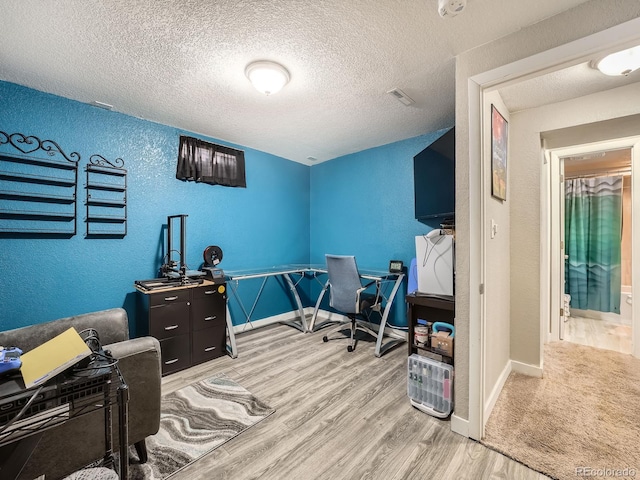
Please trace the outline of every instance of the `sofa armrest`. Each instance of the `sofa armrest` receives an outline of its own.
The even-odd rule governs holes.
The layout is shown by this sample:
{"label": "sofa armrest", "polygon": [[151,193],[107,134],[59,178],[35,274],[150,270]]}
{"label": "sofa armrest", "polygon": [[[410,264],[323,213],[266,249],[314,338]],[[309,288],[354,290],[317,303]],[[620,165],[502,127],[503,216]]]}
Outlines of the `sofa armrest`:
{"label": "sofa armrest", "polygon": [[160,344],[156,338],[148,336],[129,340],[104,346],[104,350],[110,350],[113,357],[118,359],[118,366],[123,377],[129,388],[129,444],[134,444],[158,432],[160,421],[161,377],[161,356]]}

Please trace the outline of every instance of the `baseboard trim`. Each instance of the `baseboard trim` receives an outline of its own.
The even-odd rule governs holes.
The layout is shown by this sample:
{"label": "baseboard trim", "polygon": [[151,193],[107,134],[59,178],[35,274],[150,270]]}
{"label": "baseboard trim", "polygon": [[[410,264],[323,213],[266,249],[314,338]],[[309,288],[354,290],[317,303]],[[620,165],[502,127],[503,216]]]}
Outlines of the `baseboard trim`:
{"label": "baseboard trim", "polygon": [[[238,325],[233,325],[234,334],[238,334],[275,324],[285,322],[289,322],[297,320],[299,316],[297,309],[277,315],[256,320]],[[325,310],[319,308],[316,320],[316,324],[324,322],[349,322],[348,317],[338,313]],[[387,325],[385,328],[385,335],[396,339],[406,341],[407,335],[406,331],[396,329]],[[308,325],[310,323],[310,319],[314,312],[314,307],[305,307],[304,310]]]}
{"label": "baseboard trim", "polygon": [[514,372],[538,378],[542,378],[542,368],[512,360],[509,360],[505,366],[491,392],[484,406],[484,414],[483,416],[485,425],[489,418],[501,393],[510,373]]}
{"label": "baseboard trim", "polygon": [[458,434],[463,436],[469,438],[469,421],[453,414],[452,413],[450,424],[451,431]]}
{"label": "baseboard trim", "polygon": [[505,366],[491,392],[491,393],[484,406],[484,417],[483,415],[485,426],[497,401],[507,379],[512,370],[513,366],[510,359]]}
{"label": "baseboard trim", "polygon": [[[349,318],[344,315],[334,312],[327,311],[319,308],[317,318],[317,323],[326,322],[326,321],[333,322],[350,322]],[[399,340],[407,341],[407,331],[403,330],[397,329],[386,324],[385,329],[385,335],[395,338]],[[310,310],[310,315],[313,315],[314,308],[308,307]]]}
{"label": "baseboard trim", "polygon": [[[350,320],[344,315],[334,312],[327,311],[319,308],[318,313],[316,320],[316,323],[319,323],[327,321],[334,322],[349,322]],[[308,307],[311,308],[311,315],[313,315],[313,307]]]}
{"label": "baseboard trim", "polygon": [[526,375],[538,378],[543,378],[543,370],[541,367],[523,363],[511,360],[511,367],[512,371]]}
{"label": "baseboard trim", "polygon": [[[290,322],[299,319],[298,310],[294,310],[292,311],[261,319],[255,320],[238,325],[233,326],[234,334],[239,334],[274,324],[285,322]],[[310,317],[313,313],[314,309],[313,307],[305,307],[304,311],[306,318]]]}

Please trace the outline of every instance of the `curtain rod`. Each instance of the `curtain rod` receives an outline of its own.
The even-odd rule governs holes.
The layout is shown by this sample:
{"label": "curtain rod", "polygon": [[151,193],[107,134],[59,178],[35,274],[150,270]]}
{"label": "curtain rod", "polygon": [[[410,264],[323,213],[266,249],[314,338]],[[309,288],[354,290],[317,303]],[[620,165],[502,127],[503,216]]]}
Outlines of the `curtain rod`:
{"label": "curtain rod", "polygon": [[607,171],[599,173],[582,174],[570,175],[565,175],[565,180],[568,180],[580,178],[605,177],[614,176],[622,176],[631,175],[632,172],[630,168],[626,169],[615,171]]}

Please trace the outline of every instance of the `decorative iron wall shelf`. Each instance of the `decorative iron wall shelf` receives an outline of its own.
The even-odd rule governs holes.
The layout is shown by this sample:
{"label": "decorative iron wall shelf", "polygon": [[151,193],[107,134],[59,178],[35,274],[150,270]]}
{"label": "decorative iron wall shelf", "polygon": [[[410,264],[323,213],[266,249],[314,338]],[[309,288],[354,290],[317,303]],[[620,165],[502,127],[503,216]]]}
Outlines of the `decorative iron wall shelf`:
{"label": "decorative iron wall shelf", "polygon": [[90,157],[89,163],[86,168],[86,237],[91,238],[103,237],[120,238],[126,237],[127,229],[126,191],[127,187],[127,172],[124,168],[124,161],[120,158],[110,161],[100,155],[95,154]]}
{"label": "decorative iron wall shelf", "polygon": [[[7,145],[13,148],[10,152],[0,151],[0,198],[2,202],[0,209],[0,234],[39,236],[72,236],[76,234],[76,223],[77,173],[80,156],[76,151],[67,155],[56,142],[18,133],[9,134],[0,130],[0,147]],[[44,152],[50,159],[36,156]]]}

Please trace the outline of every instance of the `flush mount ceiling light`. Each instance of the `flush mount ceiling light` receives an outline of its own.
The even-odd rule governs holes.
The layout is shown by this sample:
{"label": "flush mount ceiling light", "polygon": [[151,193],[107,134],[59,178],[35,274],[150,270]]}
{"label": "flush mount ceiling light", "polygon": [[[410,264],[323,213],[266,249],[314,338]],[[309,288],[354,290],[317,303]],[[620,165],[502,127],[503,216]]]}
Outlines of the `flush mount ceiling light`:
{"label": "flush mount ceiling light", "polygon": [[286,68],[277,63],[269,61],[257,61],[249,64],[245,70],[245,74],[257,90],[267,95],[276,93],[290,81],[290,75]]}
{"label": "flush mount ceiling light", "polygon": [[591,66],[599,70],[606,75],[613,76],[627,75],[640,67],[640,46],[636,46],[625,50],[608,55],[599,60],[591,62]]}

